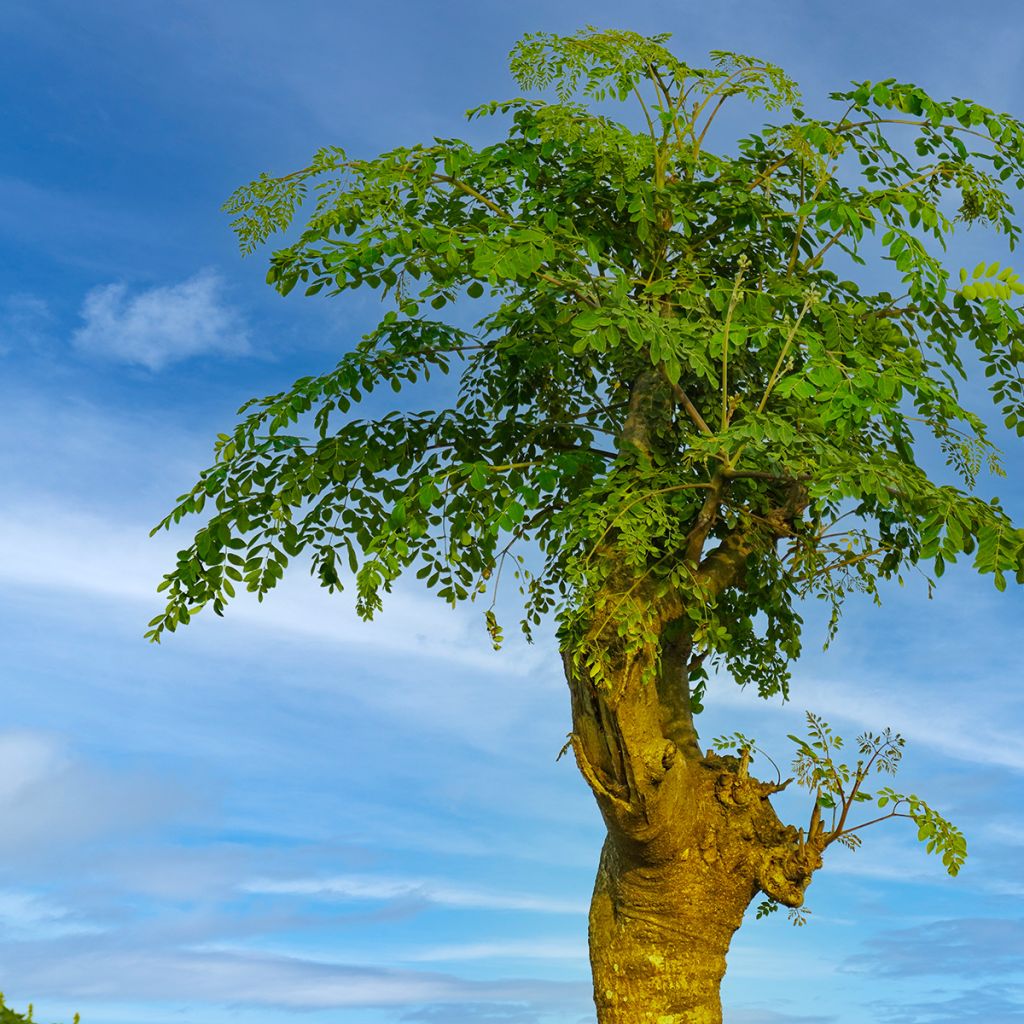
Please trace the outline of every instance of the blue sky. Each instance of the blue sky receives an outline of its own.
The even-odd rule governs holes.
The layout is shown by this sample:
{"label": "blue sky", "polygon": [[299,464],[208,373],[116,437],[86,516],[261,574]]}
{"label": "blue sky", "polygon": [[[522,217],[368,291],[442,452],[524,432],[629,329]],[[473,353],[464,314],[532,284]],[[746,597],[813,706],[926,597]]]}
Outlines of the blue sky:
{"label": "blue sky", "polygon": [[[242,401],[329,367],[380,310],[375,301],[282,300],[264,286],[261,255],[241,261],[219,204],[259,171],[291,171],[324,143],[367,154],[441,134],[485,141],[495,127],[462,120],[470,104],[515,94],[504,55],[524,31],[572,31],[586,23],[675,34],[675,48],[697,65],[711,47],[753,53],[781,63],[813,98],[860,78],[896,77],[1024,116],[1024,22],[1015,3],[664,2],[382,3],[27,0],[0,8],[0,258],[0,942],[0,987],[15,1006],[35,1001],[38,1019],[96,1024],[259,1024],[297,1020],[320,1024],[585,1024],[592,1021],[584,918],[602,833],[596,809],[569,759],[554,762],[570,722],[551,634],[493,655],[476,611],[456,611],[404,585],[371,625],[298,574],[261,606],[241,600],[224,621],[199,620],[158,648],[141,639],[158,606],[154,588],[177,548],[176,537],[147,532],[211,458],[211,441]],[[852,602],[836,645],[820,654],[814,614],[789,706],[763,705],[725,680],[711,687],[702,736],[743,729],[781,758],[808,707],[849,735],[891,725],[909,739],[900,785],[931,800],[969,834],[970,861],[955,881],[896,823],[877,828],[857,854],[838,851],[809,889],[810,924],[750,920],[735,940],[723,995],[730,1024],[1002,1024],[1024,1020],[1024,777],[1024,598],[954,569],[931,602],[918,582],[887,594],[883,610]],[[1002,432],[1009,481],[982,481],[1024,520],[1024,449]],[[976,232],[949,251],[950,270],[1003,250]],[[805,808],[787,794],[779,809],[799,821]]]}

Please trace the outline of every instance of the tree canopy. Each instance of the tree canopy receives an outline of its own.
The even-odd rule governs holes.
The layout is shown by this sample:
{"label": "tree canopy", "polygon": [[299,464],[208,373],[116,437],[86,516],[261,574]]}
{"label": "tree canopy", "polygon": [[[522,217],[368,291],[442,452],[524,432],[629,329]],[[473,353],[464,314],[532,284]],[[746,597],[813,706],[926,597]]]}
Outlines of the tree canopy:
{"label": "tree canopy", "polygon": [[[304,550],[325,587],[342,588],[346,563],[354,577],[358,612],[370,618],[394,580],[409,568],[449,603],[493,592],[517,544],[533,541],[544,557],[539,571],[518,562],[526,633],[553,610],[566,643],[591,629],[607,572],[628,570],[664,593],[683,594],[698,650],[765,696],[785,690],[802,627],[793,599],[813,593],[833,602],[925,563],[935,574],[964,554],[1002,590],[1008,573],[1023,581],[1024,536],[995,499],[975,494],[980,468],[1001,471],[983,419],[961,403],[959,389],[977,355],[1007,425],[1024,435],[1024,323],[1011,297],[1024,291],[1011,270],[985,264],[952,283],[942,257],[947,237],[960,225],[984,222],[1014,245],[1019,238],[1006,188],[1024,186],[1024,132],[1017,120],[964,99],[937,100],[919,88],[889,80],[834,93],[835,117],[811,117],[802,108],[795,84],[777,67],[750,57],[715,51],[710,68],[692,68],[666,49],[667,37],[587,30],[572,37],[529,35],[512,51],[511,69],[519,85],[556,96],[487,103],[467,116],[502,119],[505,137],[481,149],[449,137],[359,160],[331,146],[294,174],[258,177],[227,203],[245,253],[291,225],[298,210],[309,217],[297,239],[273,253],[267,280],[283,295],[302,283],[308,295],[374,288],[393,305],[332,371],[242,407],[246,418],[217,441],[217,461],[160,525],[168,526],[212,500],[216,510],[162,583],[169,602],[147,634],[154,641],[209,603],[219,615],[238,583],[262,596]],[[432,371],[459,374],[458,398],[450,409],[390,412],[371,422],[347,415],[368,392],[429,378]],[[786,541],[745,558],[742,589],[693,571],[704,540],[735,537],[754,525]],[[708,133],[723,103],[738,95],[787,115],[746,137],[729,156],[710,152]],[[621,437],[637,379],[648,381],[644,401],[663,405],[657,431]],[[878,252],[893,271],[891,289],[871,293],[839,274]],[[645,614],[627,591],[605,612],[629,644],[644,642]],[[929,436],[938,442],[960,483],[936,483],[914,455]],[[644,121],[639,131],[603,113],[607,100],[636,101]],[[441,312],[476,299],[484,311],[472,328],[454,326]],[[602,653],[577,642],[576,653],[601,674]],[[288,432],[312,412],[312,437]],[[487,626],[497,642],[502,628],[488,610]],[[599,556],[613,542],[619,561]]]}

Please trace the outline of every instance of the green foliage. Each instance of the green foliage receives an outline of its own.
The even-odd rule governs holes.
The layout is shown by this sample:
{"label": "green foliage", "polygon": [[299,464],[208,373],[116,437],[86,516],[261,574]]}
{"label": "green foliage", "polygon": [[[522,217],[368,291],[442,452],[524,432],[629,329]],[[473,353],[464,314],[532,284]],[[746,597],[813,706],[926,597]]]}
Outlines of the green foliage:
{"label": "green foliage", "polygon": [[[516,98],[477,106],[468,116],[499,120],[497,141],[481,148],[447,137],[358,160],[333,147],[290,176],[257,178],[227,203],[245,252],[279,232],[297,230],[271,257],[268,281],[283,295],[301,283],[309,295],[374,289],[390,307],[331,371],[244,406],[238,426],[218,438],[215,462],[156,529],[211,511],[160,586],[168,602],[146,635],[154,641],[208,605],[220,615],[240,585],[262,599],[299,555],[329,591],[353,585],[358,612],[370,618],[396,580],[409,570],[449,604],[491,596],[484,623],[496,645],[502,636],[492,596],[509,573],[522,592],[526,635],[550,612],[575,665],[609,686],[624,657],[658,658],[658,615],[668,606],[692,641],[695,702],[712,667],[766,696],[787,692],[790,662],[801,652],[797,598],[814,595],[830,604],[834,629],[846,595],[860,591],[877,599],[880,581],[967,557],[1002,590],[1010,576],[1024,582],[1024,537],[995,498],[974,493],[981,466],[1000,467],[983,419],[960,403],[965,345],[976,348],[1007,426],[1024,434],[1024,329],[1012,279],[994,271],[953,292],[940,255],[960,224],[984,223],[1014,247],[1020,235],[1005,188],[1024,186],[1024,128],[1016,119],[963,99],[942,100],[893,79],[834,93],[835,118],[808,118],[793,83],[773,64],[717,51],[709,68],[692,68],[666,50],[667,37],[588,29],[571,37],[529,35],[512,51],[512,71],[523,88],[553,89],[551,99]],[[458,375],[458,397],[449,409],[416,411],[401,405],[371,421],[352,414],[367,394],[430,379],[431,373]],[[735,156],[715,155],[708,132],[724,102],[739,96],[786,115],[739,142]],[[862,263],[870,235],[881,241],[892,285],[872,294],[837,269]],[[938,440],[958,481],[933,480],[917,463],[914,449],[923,434]],[[611,98],[636,103],[638,129],[586,106]],[[455,327],[442,314],[455,303],[480,310],[473,328]],[[957,217],[944,214],[950,191],[960,198]]]}
{"label": "green foliage", "polygon": [[778,780],[781,784],[781,772],[777,764],[762,748],[758,747],[755,740],[737,731],[731,734],[717,737],[712,740],[712,748],[720,752],[735,750],[740,757],[746,759],[745,764],[753,762],[755,753],[760,753],[772,766],[776,772]]}
{"label": "green foliage", "polygon": [[[33,1004],[29,1004],[25,1015],[19,1014],[11,1008],[6,1005],[3,993],[0,991],[0,1024],[34,1024],[33,1019]],[[79,1024],[80,1018],[79,1014],[75,1013],[73,1019],[73,1024]]]}
{"label": "green foliage", "polygon": [[[777,911],[781,905],[778,901],[769,897],[759,903],[756,909],[755,920],[764,919]],[[801,927],[805,925],[812,911],[804,906],[788,908],[788,918],[794,926]]]}
{"label": "green foliage", "polygon": [[[882,787],[874,795],[863,788],[871,773],[897,774],[905,740],[888,729],[878,736],[867,731],[856,739],[859,757],[853,766],[836,759],[845,742],[819,717],[807,711],[808,737],[788,736],[798,747],[793,767],[798,783],[815,794],[815,804],[807,834],[812,842],[817,836],[822,848],[836,841],[853,849],[860,845],[859,830],[890,818],[902,817],[911,819],[918,827],[918,839],[926,843],[927,852],[940,854],[944,865],[952,877],[958,873],[967,855],[966,840],[959,830],[917,796],[899,794],[889,787]],[[849,814],[855,804],[872,802],[880,809],[889,808],[886,814],[857,824],[849,824]],[[821,810],[830,812],[830,825],[824,826]]]}

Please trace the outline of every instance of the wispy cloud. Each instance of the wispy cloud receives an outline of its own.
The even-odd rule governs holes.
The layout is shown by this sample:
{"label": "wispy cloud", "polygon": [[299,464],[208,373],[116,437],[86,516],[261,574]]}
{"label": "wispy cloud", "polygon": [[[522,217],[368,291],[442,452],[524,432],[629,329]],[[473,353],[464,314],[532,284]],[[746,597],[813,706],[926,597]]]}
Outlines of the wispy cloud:
{"label": "wispy cloud", "polygon": [[1024,921],[999,918],[961,918],[936,921],[909,928],[892,930],[875,935],[865,942],[866,951],[849,958],[844,965],[846,970],[898,977],[926,975],[973,978],[989,975],[1002,975],[1024,972]]}
{"label": "wispy cloud", "polygon": [[585,937],[582,933],[574,940],[554,941],[542,938],[527,940],[484,942],[432,946],[412,952],[399,958],[408,962],[448,962],[507,958],[514,959],[569,961],[586,963],[588,955]]}
{"label": "wispy cloud", "polygon": [[256,879],[243,885],[243,891],[268,895],[287,895],[346,900],[389,901],[412,901],[453,908],[487,910],[508,910],[563,914],[586,913],[587,901],[555,899],[543,896],[492,891],[464,886],[441,880],[351,874],[321,878],[284,880]]}
{"label": "wispy cloud", "polygon": [[413,1009],[424,1004],[502,1002],[585,1008],[589,999],[589,982],[512,978],[477,981],[442,973],[353,966],[310,958],[304,959],[258,954],[238,954],[127,949],[99,937],[87,948],[54,948],[55,957],[40,958],[39,951],[12,950],[4,959],[8,969],[26,991],[30,987],[54,997],[131,1000],[180,1000],[186,992],[190,1001],[214,1001],[251,1006],[271,1006],[309,1010],[362,1006],[405,1006]]}
{"label": "wispy cloud", "polygon": [[1000,722],[1016,720],[1021,702],[1019,697],[1002,692],[988,693],[982,680],[975,687],[964,680],[956,690],[943,689],[941,701],[922,702],[916,689],[910,689],[906,697],[892,696],[902,688],[896,681],[874,681],[870,684],[837,680],[796,679],[793,686],[794,700],[787,705],[763,702],[754,692],[742,690],[724,678],[709,695],[709,702],[724,708],[743,708],[760,713],[774,714],[794,720],[801,718],[805,707],[838,725],[843,721],[875,732],[888,725],[915,746],[927,747],[959,760],[1024,772],[1024,751],[1013,728],[1001,728]]}
{"label": "wispy cloud", "polygon": [[0,355],[38,348],[46,342],[51,335],[55,319],[46,301],[35,295],[20,293],[7,296],[0,300]]}
{"label": "wispy cloud", "polygon": [[80,844],[95,837],[126,830],[136,832],[144,824],[172,819],[188,805],[190,799],[173,785],[154,777],[114,775],[88,762],[50,735],[28,730],[0,732],[0,819],[5,823],[0,832],[0,851],[8,861],[16,855],[36,861],[68,852],[68,843]]}
{"label": "wispy cloud", "polygon": [[130,296],[126,285],[119,283],[94,288],[86,295],[81,312],[84,323],[73,335],[73,345],[82,352],[115,361],[138,365],[157,371],[173,363],[204,354],[239,355],[250,351],[247,331],[238,313],[225,303],[222,295],[223,281],[213,271],[204,271],[177,285],[157,287]]}
{"label": "wispy cloud", "polygon": [[[900,843],[900,835],[874,835],[857,851],[833,847],[827,852],[825,869],[829,876],[837,875],[907,884],[916,883],[948,887],[952,881],[937,857],[927,853],[923,845]],[[916,828],[908,826],[904,831],[909,838],[913,838]],[[896,825],[905,824],[900,820]]]}
{"label": "wispy cloud", "polygon": [[1019,1024],[1024,1018],[1024,1002],[1021,998],[1022,991],[1020,985],[1004,984],[990,984],[953,994],[940,994],[936,997],[913,1001],[901,1006],[879,1001],[871,1004],[876,1019],[884,1024]]}
{"label": "wispy cloud", "polygon": [[[46,495],[7,504],[0,509],[0,578],[27,586],[147,602],[149,615],[139,617],[139,630],[161,605],[155,586],[174,563],[174,553],[182,538],[162,534],[150,539],[150,523],[123,521],[95,513],[60,507],[52,497]],[[493,655],[483,629],[464,610],[454,613],[434,597],[398,587],[389,597],[385,611],[371,624],[358,619],[346,594],[331,596],[304,576],[299,566],[261,603],[244,591],[229,608],[228,619],[240,619],[295,636],[437,658],[504,675],[524,675],[538,659],[527,651],[517,660]],[[466,712],[455,705],[457,694],[451,698],[451,715],[463,718]],[[219,642],[225,642],[225,622],[217,632]],[[444,701],[434,711],[444,711]]]}
{"label": "wispy cloud", "polygon": [[731,1024],[830,1024],[839,1018],[831,1014],[826,1016],[818,1015],[793,1014],[758,1008],[746,1007],[727,1008],[727,1018]]}
{"label": "wispy cloud", "polygon": [[990,822],[985,827],[985,832],[988,838],[997,842],[1012,846],[1024,846],[1024,826],[1008,822]]}
{"label": "wispy cloud", "polygon": [[99,932],[104,930],[99,926],[80,920],[74,911],[47,898],[31,891],[9,889],[0,891],[0,929],[6,937],[22,940],[44,940],[64,936]]}
{"label": "wispy cloud", "polygon": [[12,582],[32,586],[132,599],[152,598],[163,567],[168,561],[170,545],[161,540],[147,544],[148,531],[144,523],[117,523],[97,514],[60,507],[50,499],[42,498],[36,501],[8,502],[0,511],[0,577]]}
{"label": "wispy cloud", "polygon": [[[374,967],[398,964],[429,963],[448,963],[495,960],[530,961],[555,961],[578,965],[581,972],[587,971],[588,953],[585,929],[580,928],[573,938],[557,940],[542,936],[536,938],[441,944],[402,949],[378,950],[371,958],[365,952],[358,954],[339,952],[331,961],[340,963],[358,963]],[[309,953],[309,949],[275,943],[268,943],[260,938],[254,946],[228,942],[200,942],[189,947],[190,951],[245,955],[256,953],[300,960]]]}
{"label": "wispy cloud", "polygon": [[[166,256],[169,249],[180,255],[195,251],[194,241],[180,223],[159,219],[149,202],[132,203],[123,193],[89,193],[79,173],[63,184],[45,185],[22,178],[0,176],[0,230],[7,242],[15,242],[32,256],[42,253],[62,267],[86,267],[92,272],[114,276],[132,272],[140,266],[153,267],[155,263],[152,240],[154,232],[160,232],[159,256]],[[55,278],[55,291],[61,287]]]}
{"label": "wispy cloud", "polygon": [[[527,1005],[512,1006],[498,1003],[444,1003],[420,1008],[403,1014],[401,1021],[419,1022],[423,1024],[542,1024],[543,1021],[553,1019],[542,1009]],[[580,1019],[588,1022],[593,1019],[592,1017]]]}

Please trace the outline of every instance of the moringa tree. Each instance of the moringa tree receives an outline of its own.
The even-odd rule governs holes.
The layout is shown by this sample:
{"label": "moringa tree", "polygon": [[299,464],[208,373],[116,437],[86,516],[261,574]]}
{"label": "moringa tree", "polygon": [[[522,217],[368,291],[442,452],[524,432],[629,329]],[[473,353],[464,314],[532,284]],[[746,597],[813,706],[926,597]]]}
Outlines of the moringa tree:
{"label": "moringa tree", "polygon": [[[503,116],[507,134],[484,149],[450,138],[357,160],[332,147],[287,177],[260,176],[227,203],[246,253],[289,226],[303,202],[313,209],[298,239],[273,254],[267,280],[285,295],[302,281],[308,295],[375,288],[394,305],[331,371],[244,406],[238,427],[216,441],[216,460],[159,526],[216,508],[159,586],[169,602],[147,635],[156,641],[208,604],[220,615],[238,583],[262,598],[300,553],[331,592],[354,580],[357,611],[368,619],[406,570],[450,603],[492,596],[484,619],[496,647],[502,638],[492,599],[507,562],[519,574],[525,634],[553,614],[573,712],[569,743],[608,828],[589,917],[591,956],[599,1024],[708,1024],[721,1020],[719,989],[730,939],[753,898],[796,908],[830,844],[859,842],[854,804],[876,800],[880,817],[910,816],[953,874],[966,854],[962,835],[915,797],[864,789],[870,771],[896,768],[900,738],[864,735],[856,765],[839,765],[829,728],[816,719],[798,749],[796,774],[815,793],[809,823],[800,829],[781,823],[768,798],[785,785],[750,775],[751,742],[739,735],[703,753],[694,723],[712,668],[767,697],[787,694],[790,663],[801,651],[800,598],[814,594],[832,603],[832,633],[844,598],[924,564],[936,575],[963,553],[1002,590],[1009,574],[1024,582],[1024,536],[996,501],[973,495],[982,466],[1001,472],[983,420],[962,405],[957,388],[979,359],[1007,425],[1024,435],[1024,322],[1008,298],[1024,290],[1011,271],[985,264],[951,288],[939,252],[957,225],[984,221],[1014,244],[1019,234],[1004,187],[1024,187],[1024,125],[967,100],[941,101],[893,79],[832,94],[834,119],[806,115],[793,82],[775,65],[719,51],[708,69],[692,68],[666,49],[667,37],[589,29],[571,37],[528,35],[513,49],[510,68],[521,87],[547,89],[552,100],[518,98],[477,107],[470,118]],[[382,385],[397,391],[438,371],[458,374],[458,397],[442,411],[395,410],[368,421],[350,415],[362,398]],[[708,150],[709,131],[724,103],[737,95],[787,113],[722,156]],[[958,484],[931,479],[914,453],[937,442]],[[891,276],[892,291],[869,291],[848,277],[869,258]],[[479,299],[481,314],[472,330],[448,322],[441,311]],[[605,115],[605,100],[636,101],[636,126]]]}

